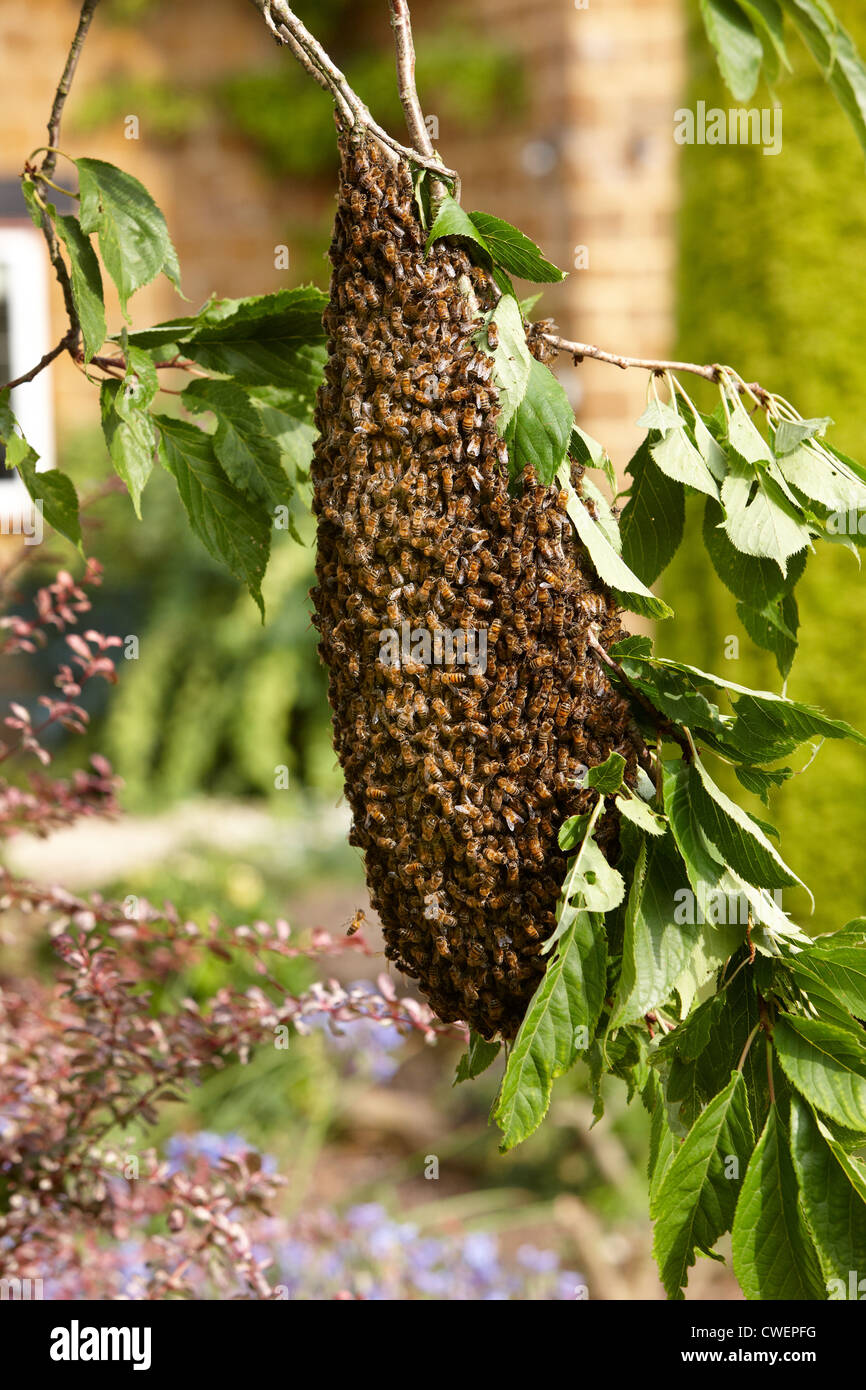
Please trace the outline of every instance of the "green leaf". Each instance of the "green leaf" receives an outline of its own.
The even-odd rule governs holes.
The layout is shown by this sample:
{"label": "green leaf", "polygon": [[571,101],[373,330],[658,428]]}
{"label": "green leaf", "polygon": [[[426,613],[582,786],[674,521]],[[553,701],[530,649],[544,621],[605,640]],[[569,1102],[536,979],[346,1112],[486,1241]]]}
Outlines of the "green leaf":
{"label": "green leaf", "polygon": [[586,778],[586,786],[594,788],[603,795],[611,794],[619,790],[621,786],[626,763],[624,758],[618,753],[612,752],[604,762],[589,769]]}
{"label": "green leaf", "polygon": [[709,840],[724,856],[732,868],[749,882],[758,887],[782,887],[801,882],[786,865],[758,825],[714,783],[699,759],[695,759],[690,778],[690,795],[701,824]]}
{"label": "green leaf", "polygon": [[106,324],[103,287],[100,267],[89,237],[84,234],[76,217],[58,215],[55,219],[56,230],[66,248],[69,259],[72,295],[82,334],[85,364],[98,352],[106,337]]}
{"label": "green leaf", "polygon": [[779,756],[777,750],[791,743],[798,745],[814,737],[837,739],[849,739],[862,746],[866,745],[866,737],[844,721],[832,719],[813,707],[760,692],[744,692],[734,703],[733,707],[737,718],[734,733],[742,746],[750,748],[765,757],[756,756],[754,761],[770,761]]}
{"label": "green leaf", "polygon": [[635,423],[638,427],[663,434],[669,431],[679,431],[684,429],[685,421],[671,405],[657,399],[650,402],[643,413]]}
{"label": "green leaf", "polygon": [[621,973],[616,1000],[611,1013],[609,1029],[637,1020],[667,1001],[694,948],[698,933],[696,927],[680,926],[674,919],[678,891],[683,887],[684,875],[672,838],[668,836],[665,840],[642,844],[626,911]]}
{"label": "green leaf", "polygon": [[769,70],[768,75],[772,81],[778,73],[780,67],[791,69],[784,42],[784,17],[778,0],[737,0],[740,6],[751,21],[756,32],[762,39],[764,51],[764,61]]}
{"label": "green leaf", "polygon": [[776,562],[744,554],[731,543],[724,531],[724,514],[721,507],[708,498],[704,512],[703,533],[704,542],[716,573],[729,590],[740,600],[759,610],[792,589],[804,572],[807,556],[805,550],[792,557],[787,565],[787,575],[782,575]]}
{"label": "green leaf", "polygon": [[730,445],[742,462],[753,464],[764,462],[772,462],[774,457],[773,450],[746,410],[740,395],[733,400],[727,427],[727,438]]}
{"label": "green leaf", "polygon": [[[625,896],[625,884],[623,878],[608,862],[593,837],[593,830],[603,806],[603,800],[599,799],[588,821],[575,855],[569,862],[557,906],[557,921],[554,931],[542,946],[542,954],[547,954],[572,925],[576,917],[583,911],[603,914],[617,907]],[[565,824],[560,831],[560,843],[568,843],[572,839],[571,830],[576,828],[573,821]]]}
{"label": "green leaf", "polygon": [[580,495],[585,504],[589,504],[594,514],[593,519],[602,531],[610,544],[617,553],[621,553],[622,543],[617,520],[606,498],[585,472],[579,483]]}
{"label": "green leaf", "polygon": [[683,491],[654,464],[648,439],[643,441],[627,466],[627,471],[633,478],[628,501],[619,522],[623,559],[645,585],[653,583],[667,566],[681,542],[684,530],[685,508]]}
{"label": "green leaf", "polygon": [[563,387],[547,366],[532,357],[526,387],[514,418],[513,455],[514,472],[518,476],[527,465],[531,466],[539,482],[545,485],[552,483],[558,470],[566,457],[574,423],[573,411]]}
{"label": "green leaf", "polygon": [[773,450],[778,461],[782,456],[790,454],[811,439],[824,434],[827,427],[835,423],[829,416],[807,420],[790,421],[784,419],[779,421],[775,428],[773,443]]}
{"label": "green leaf", "polygon": [[788,594],[779,599],[770,601],[762,610],[745,603],[737,603],[737,613],[749,637],[760,647],[773,653],[781,676],[786,679],[791,669],[798,645],[797,634],[799,627],[799,609],[794,595]]}
{"label": "green leaf", "polygon": [[833,1023],[785,1014],[776,1019],[773,1032],[773,1044],[781,1065],[792,1085],[817,1109],[846,1128],[866,1132],[866,1046],[851,1032]]}
{"label": "green leaf", "polygon": [[818,938],[812,947],[800,954],[793,963],[795,967],[805,963],[818,977],[835,997],[841,1001],[854,1017],[862,1020],[866,1019],[866,952],[862,944],[832,946],[833,936],[829,938]]}
{"label": "green leaf", "polygon": [[862,146],[866,151],[866,69],[851,37],[820,0],[781,0],[784,9],[796,25],[839,103],[851,122]]}
{"label": "green leaf", "polygon": [[866,508],[866,485],[832,455],[803,443],[778,461],[778,466],[787,482],[803,494],[833,512]]}
{"label": "green leaf", "polygon": [[763,55],[763,47],[748,19],[732,0],[701,0],[701,12],[708,37],[716,53],[722,77],[737,101],[747,101],[752,97],[757,87]]}
{"label": "green leaf", "polygon": [[616,493],[617,489],[616,473],[607,452],[601,444],[575,423],[573,427],[568,453],[587,468],[599,469],[604,472],[612,493]]}
{"label": "green leaf", "polygon": [[764,1128],[746,1172],[734,1218],[732,1239],[734,1271],[746,1298],[752,1300],[817,1300],[826,1296],[815,1250],[799,1208],[797,1181],[788,1146],[776,1106],[772,1104]]}
{"label": "green leaf", "polygon": [[803,1210],[815,1243],[825,1282],[841,1279],[847,1296],[850,1271],[863,1271],[866,1267],[866,1174],[833,1138],[828,1130],[799,1097],[792,1096],[790,1117],[791,1149]]}
{"label": "green leaf", "polygon": [[36,471],[38,455],[22,436],[14,431],[14,419],[8,407],[9,391],[0,392],[0,437],[6,448],[5,466],[10,470],[17,469],[32,501],[41,509],[44,521],[81,550],[82,546],[78,500],[74,485],[66,475],[56,470]]}
{"label": "green leaf", "polygon": [[533,360],[527,346],[520,310],[513,296],[503,294],[490,317],[498,328],[498,344],[492,351],[488,344],[486,323],[474,337],[479,349],[493,356],[493,383],[497,389],[499,409],[496,425],[499,435],[504,436],[526,392]]}
{"label": "green leaf", "polygon": [[158,415],[154,417],[161,433],[161,460],[174,477],[192,529],[212,555],[245,583],[263,616],[261,585],[268,559],[271,535],[270,519],[263,507],[233,486],[214,455],[212,438],[191,424]]}
{"label": "green leaf", "polygon": [[102,427],[107,447],[114,469],[127,486],[137,517],[141,518],[141,494],[152,470],[156,445],[156,435],[152,419],[147,410],[136,407],[131,409],[129,402],[124,403],[122,415],[119,406],[124,396],[124,384],[117,381],[103,381],[100,392]]}
{"label": "green leaf", "polygon": [[117,408],[122,417],[131,419],[136,412],[148,408],[160,388],[156,369],[149,354],[141,349],[127,345],[125,354],[126,358],[126,368],[121,391],[118,396]]}
{"label": "green leaf", "polygon": [[627,789],[627,795],[620,795],[615,798],[615,804],[620,814],[646,834],[657,836],[665,834],[666,824],[664,818],[655,813],[642,798],[632,793]]}
{"label": "green leaf", "polygon": [[553,1081],[573,1064],[581,1050],[582,1030],[591,1038],[602,1009],[606,984],[606,940],[602,929],[596,929],[588,912],[579,912],[567,930],[532,999],[513,1046],[493,1116],[503,1133],[501,1149],[507,1151],[529,1136],[541,1122],[549,1106]]}
{"label": "green leaf", "polygon": [[787,560],[810,545],[810,531],[773,480],[758,466],[731,454],[729,461],[729,473],[722,485],[722,502],[725,509],[725,531],[735,547],[749,555],[771,559],[776,562],[783,576],[787,574]]}
{"label": "green leaf", "polygon": [[236,383],[253,387],[274,386],[292,393],[311,415],[316,393],[323,378],[325,358],[325,336],[321,321],[323,296],[310,286],[246,300],[225,301],[212,306],[207,321],[194,325],[185,336],[178,338],[185,353],[206,368],[232,377]]}
{"label": "green leaf", "polygon": [[642,615],[659,619],[672,616],[672,611],[664,601],[656,597],[637,577],[612,547],[601,529],[594,521],[572,486],[566,469],[560,468],[557,481],[569,492],[567,510],[580,540],[586,548],[599,577],[615,591],[622,606]]}
{"label": "green leaf", "polygon": [[668,430],[650,449],[653,460],[661,471],[672,480],[695,489],[717,499],[719,494],[717,484],[699,451],[689,438],[685,429]]}
{"label": "green leaf", "polygon": [[183,402],[191,412],[212,411],[216,418],[216,431],[213,437],[214,452],[232,484],[252,498],[260,499],[270,508],[288,503],[292,490],[291,484],[282,466],[280,444],[264,432],[262,418],[243,389],[232,382],[200,378],[192,382],[183,392]]}
{"label": "green leaf", "polygon": [[117,287],[122,310],[126,317],[129,297],[138,289],[148,284],[162,271],[176,284],[176,257],[163,214],[142,184],[131,175],[104,161],[84,158],[75,161],[79,172],[80,206],[80,231],[85,235],[97,233],[103,264]]}
{"label": "green leaf", "polygon": [[745,1100],[745,1084],[741,1073],[734,1071],[725,1089],[708,1104],[673,1157],[658,1190],[651,1213],[655,1221],[654,1252],[668,1297],[681,1300],[689,1269],[695,1262],[695,1251],[708,1254],[721,1236],[731,1228],[740,1190],[739,1178],[733,1176],[733,1161],[744,1166],[755,1144]]}
{"label": "green leaf", "polygon": [[425,248],[426,255],[434,243],[444,237],[453,236],[472,241],[480,250],[480,262],[488,267],[492,264],[493,256],[483,236],[470,216],[450,194],[446,193],[442,199],[436,218],[428,236]]}
{"label": "green leaf", "polygon": [[487,1041],[471,1029],[468,1051],[459,1058],[453,1085],[476,1078],[481,1074],[494,1062],[501,1049],[501,1041]]}
{"label": "green leaf", "polygon": [[561,270],[543,257],[537,245],[511,224],[496,217],[482,212],[471,212],[469,217],[497,264],[513,275],[538,283],[557,283],[567,278],[567,273]]}

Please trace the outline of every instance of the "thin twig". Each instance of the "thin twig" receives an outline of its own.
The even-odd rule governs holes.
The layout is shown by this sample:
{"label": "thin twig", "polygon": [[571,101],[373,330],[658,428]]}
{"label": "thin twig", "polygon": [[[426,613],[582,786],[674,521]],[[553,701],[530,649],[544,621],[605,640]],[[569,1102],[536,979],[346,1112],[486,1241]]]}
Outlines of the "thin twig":
{"label": "thin twig", "polygon": [[369,110],[350,86],[345,76],[284,0],[251,0],[278,41],[287,46],[309,74],[332,95],[342,122],[348,126],[365,128],[379,144],[392,162],[407,161],[440,174],[454,184],[455,197],[459,196],[460,181],[457,172],[447,168],[434,156],[422,149],[411,148],[398,142],[374,120]]}
{"label": "thin twig", "polygon": [[417,149],[432,158],[435,154],[429,131],[426,125],[417,92],[415,78],[415,51],[407,0],[389,0],[392,27],[394,31],[397,62],[398,88],[410,137]]}
{"label": "thin twig", "polygon": [[[39,170],[33,172],[34,182],[45,187],[52,178],[56,168],[62,116],[86,37],[99,0],[83,0],[78,23],[55,94],[48,123],[48,136],[46,152]],[[75,304],[69,273],[62,256],[54,223],[47,211],[43,210],[41,216],[41,227],[47,246],[50,260],[62,292],[70,329],[63,342],[67,350],[74,355],[80,336],[80,324]]]}
{"label": "thin twig", "polygon": [[54,360],[70,347],[74,331],[70,329],[57,345],[46,353],[34,367],[20,376],[5,383],[0,390],[9,390],[31,381]]}
{"label": "thin twig", "polygon": [[726,381],[741,394],[753,394],[762,405],[771,398],[769,393],[756,382],[746,383],[721,364],[699,364],[682,361],[637,358],[613,353],[589,344],[569,340],[552,333],[544,332],[539,337],[560,352],[571,355],[576,365],[588,358],[614,365],[624,370],[632,368],[651,372],[655,376],[664,376],[671,372],[680,372],[698,376],[714,384],[719,384]]}

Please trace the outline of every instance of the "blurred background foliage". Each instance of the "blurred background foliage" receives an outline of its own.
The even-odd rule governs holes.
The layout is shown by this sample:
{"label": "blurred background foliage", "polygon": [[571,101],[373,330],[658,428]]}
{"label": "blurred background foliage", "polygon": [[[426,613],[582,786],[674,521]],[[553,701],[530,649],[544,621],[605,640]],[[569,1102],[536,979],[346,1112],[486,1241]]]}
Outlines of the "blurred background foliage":
{"label": "blurred background foliage", "polygon": [[[746,377],[791,400],[805,417],[831,415],[838,423],[829,435],[835,445],[861,462],[866,454],[862,407],[866,392],[866,361],[861,350],[864,302],[863,246],[866,239],[866,182],[862,152],[801,45],[791,37],[796,76],[783,81],[778,94],[783,103],[783,150],[773,158],[754,146],[685,146],[682,153],[677,356],[693,361],[731,363]],[[811,933],[834,930],[865,910],[858,846],[866,839],[866,765],[858,748],[827,743],[806,775],[771,796],[772,818],[780,829],[785,856],[814,891],[818,906],[812,918],[803,890],[785,891],[785,904]],[[862,728],[866,666],[862,627],[864,577],[849,550],[826,547],[809,565],[798,591],[801,645],[786,693]],[[664,576],[664,590],[676,609],[676,621],[659,627],[660,650],[748,686],[779,691],[775,660],[752,644],[736,617],[734,597],[719,582],[700,539],[703,503],[692,498],[684,547]],[[690,82],[684,105],[728,108],[733,102],[723,86],[694,7],[690,37]],[[834,7],[862,50],[866,47],[866,13],[858,0],[839,0]],[[725,659],[727,636],[739,636],[739,659]],[[769,106],[771,95],[762,87],[751,104]],[[710,387],[699,398],[714,406],[719,397]]]}
{"label": "blurred background foliage", "polygon": [[[139,639],[140,659],[121,662],[118,688],[94,691],[90,748],[107,754],[126,784],[123,795],[133,839],[143,818],[206,797],[227,821],[221,837],[184,836],[159,860],[99,881],[102,892],[173,900],[182,916],[204,921],[212,911],[232,923],[284,914],[298,927],[323,923],[338,932],[366,898],[361,863],[345,840],[346,818],[333,812],[342,787],[330,740],[330,717],[307,594],[313,579],[312,526],[301,496],[294,514],[304,545],[278,532],[265,588],[268,622],[262,627],[252,602],[190,535],[169,479],[156,472],[147,487],[144,524],[136,524],[127,497],[109,495],[88,511],[88,548],[105,566],[108,581],[96,597],[93,626]],[[292,1039],[288,1053],[264,1047],[248,1067],[227,1067],[164,1117],[158,1138],[203,1131],[241,1136],[274,1157],[290,1181],[289,1203],[355,1200],[410,1214],[422,1231],[464,1229],[554,1245],[595,1264],[585,1271],[614,1296],[659,1296],[651,1266],[645,1204],[646,1114],[613,1082],[604,1124],[593,1129],[586,1075],[579,1068],[559,1082],[550,1120],[526,1147],[501,1159],[486,1119],[499,1069],[455,1090],[450,1086],[460,1046],[444,1040],[434,1049],[356,1024]],[[840,421],[833,440],[861,460],[865,453],[858,423],[866,371],[859,345],[866,194],[862,157],[817,74],[798,61],[796,80],[784,83],[784,153],[774,160],[754,148],[688,147],[683,150],[677,356],[727,363],[793,400],[804,415],[830,413]],[[329,180],[335,163],[331,114],[322,94],[275,49],[271,63],[184,88],[120,72],[80,96],[75,116],[80,130],[116,121],[134,108],[167,146],[218,120],[274,175]],[[862,757],[857,748],[828,744],[809,773],[774,798],[787,856],[816,892],[819,913],[805,925],[828,931],[863,910],[856,846],[866,831]],[[802,649],[788,691],[856,724],[861,717],[866,659],[859,639],[860,578],[853,557],[841,549],[814,563],[801,587]],[[776,666],[747,639],[700,543],[700,507],[695,503],[687,542],[663,581],[678,618],[658,632],[662,650],[746,684],[778,690]],[[419,46],[419,76],[433,108],[477,127],[518,117],[524,82],[519,54],[468,42],[466,15],[453,12]],[[389,39],[382,43],[380,0],[313,0],[299,6],[382,122],[400,130]],[[61,459],[83,493],[105,475],[101,434],[87,431],[63,438]],[[696,18],[690,37],[690,86],[684,101],[730,105]],[[292,225],[293,275],[325,284],[328,227],[313,223]],[[200,997],[220,983],[248,984],[237,966],[215,959],[175,982],[176,998]],[[106,11],[119,24],[139,25],[168,0],[111,0]],[[701,1260],[692,1287],[731,1296],[731,1278],[717,1265]],[[261,832],[228,843],[240,801],[262,807]],[[866,20],[855,0],[837,0],[840,16],[866,47]],[[384,967],[382,957],[333,967],[369,976]],[[33,689],[56,663],[50,650],[33,660]],[[442,1179],[434,1186],[423,1179],[423,1155],[440,1159]],[[581,1228],[557,1202],[572,1194],[582,1201]],[[287,988],[302,988],[312,972],[300,963],[286,977]],[[728,634],[740,635],[739,660],[724,657]],[[288,768],[288,791],[275,787],[275,772]],[[49,573],[33,567],[33,586]]]}

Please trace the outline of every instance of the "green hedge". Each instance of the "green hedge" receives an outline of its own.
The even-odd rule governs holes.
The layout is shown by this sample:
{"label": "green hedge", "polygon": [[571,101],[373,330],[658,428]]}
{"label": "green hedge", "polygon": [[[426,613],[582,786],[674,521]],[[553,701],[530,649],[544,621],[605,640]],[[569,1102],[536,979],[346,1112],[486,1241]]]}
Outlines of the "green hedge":
{"label": "green hedge", "polygon": [[[838,422],[832,441],[855,457],[866,459],[866,364],[861,346],[866,325],[866,167],[856,139],[801,43],[791,34],[789,48],[795,71],[776,89],[783,106],[783,151],[771,158],[755,147],[685,147],[682,162],[677,354],[692,360],[725,362],[791,400],[804,416],[829,414]],[[785,856],[817,894],[818,913],[807,921],[805,896],[792,894],[784,906],[799,913],[807,930],[827,931],[866,911],[861,845],[866,841],[866,758],[852,745],[827,745],[805,777],[776,794],[772,813],[783,834]],[[801,648],[788,684],[788,693],[863,728],[866,666],[861,615],[866,597],[866,581],[850,552],[822,549],[798,589],[801,615]],[[699,542],[700,510],[693,505],[687,543],[664,578],[665,589],[677,609],[677,620],[660,633],[662,649],[746,684],[779,689],[773,658],[753,647],[737,620],[734,601],[714,575]],[[736,106],[724,89],[693,5],[690,78],[685,105]],[[866,14],[858,0],[836,0],[836,11],[863,50],[866,46]],[[726,661],[724,646],[728,634],[740,635],[740,660]],[[765,107],[772,101],[764,86],[750,104]]]}

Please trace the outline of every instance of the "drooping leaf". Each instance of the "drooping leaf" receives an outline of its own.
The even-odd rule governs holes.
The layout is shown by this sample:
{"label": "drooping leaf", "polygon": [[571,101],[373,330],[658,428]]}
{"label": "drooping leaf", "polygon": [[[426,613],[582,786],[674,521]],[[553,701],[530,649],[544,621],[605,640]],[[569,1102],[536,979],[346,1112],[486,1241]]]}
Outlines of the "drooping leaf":
{"label": "drooping leaf", "polygon": [[148,284],[162,271],[177,285],[176,257],[164,216],[151,196],[140,182],[130,174],[105,161],[82,158],[75,161],[79,172],[80,206],[80,230],[83,235],[97,234],[102,260],[117,289],[123,313],[127,313],[128,300],[135,291]]}
{"label": "drooping leaf", "polygon": [[814,1240],[825,1282],[841,1280],[847,1294],[850,1272],[866,1270],[866,1172],[833,1138],[829,1130],[796,1094],[791,1100],[790,1126],[791,1132],[791,1151],[804,1213]]}
{"label": "drooping leaf", "polygon": [[498,393],[499,412],[496,423],[498,434],[504,436],[526,392],[533,360],[527,346],[520,310],[513,295],[502,295],[490,317],[497,327],[498,341],[496,348],[489,349],[486,326],[481,328],[475,338],[477,346],[494,357],[493,381]]}
{"label": "drooping leaf", "polygon": [[553,481],[566,456],[574,422],[573,412],[563,387],[548,367],[531,357],[528,377],[525,390],[514,417],[513,430],[513,470],[518,477],[527,465],[532,467],[540,483],[547,485]]}
{"label": "drooping leaf", "polygon": [[652,584],[667,566],[682,540],[685,518],[685,505],[683,490],[661,471],[653,461],[648,440],[644,440],[627,466],[627,472],[633,477],[629,497],[620,519],[623,560],[645,584]]}
{"label": "drooping leaf", "polygon": [[823,0],[781,0],[784,9],[796,25],[817,63],[824,77],[852,124],[862,146],[866,150],[866,68],[852,39]]}
{"label": "drooping leaf", "polygon": [[746,1172],[734,1217],[732,1238],[734,1270],[746,1298],[752,1300],[813,1300],[825,1298],[825,1292],[820,1268],[814,1246],[800,1210],[797,1182],[786,1138],[776,1105],[772,1105],[764,1128]]}
{"label": "drooping leaf", "polygon": [[212,411],[216,418],[216,429],[213,439],[214,453],[232,483],[251,498],[259,498],[270,508],[288,503],[292,491],[290,482],[282,466],[280,446],[275,438],[265,433],[262,418],[243,389],[232,382],[199,377],[183,391],[183,402],[193,413]]}
{"label": "drooping leaf", "polygon": [[610,1028],[639,1019],[667,1001],[694,948],[698,934],[696,928],[675,922],[676,896],[686,879],[671,839],[643,843],[640,853],[640,871],[634,875],[626,913],[621,972],[616,1000],[611,1013]]}
{"label": "drooping leaf", "polygon": [[571,481],[566,470],[560,469],[557,480],[569,493],[567,510],[580,540],[586,548],[600,578],[614,590],[622,605],[642,615],[659,619],[672,616],[672,611],[666,603],[654,595],[629,568],[621,556],[616,552],[592,518],[571,485]]}
{"label": "drooping leaf", "polygon": [[118,381],[103,381],[100,391],[102,429],[113,467],[127,486],[137,516],[141,518],[141,494],[152,470],[156,446],[156,436],[152,418],[147,410],[124,402],[122,414],[118,406],[124,399],[124,384]]}
{"label": "drooping leaf", "polygon": [[774,1048],[784,1071],[791,1083],[815,1108],[847,1128],[866,1132],[866,1046],[854,1034],[834,1023],[784,1013],[776,1019],[773,1034]]}
{"label": "drooping leaf", "polygon": [[537,245],[515,227],[499,218],[482,212],[471,212],[469,218],[481,236],[484,244],[498,264],[511,274],[538,283],[557,283],[568,277],[567,273],[561,270],[543,257]]}
{"label": "drooping leaf", "polygon": [[709,1253],[721,1236],[731,1228],[740,1190],[739,1169],[744,1170],[755,1144],[745,1100],[745,1083],[742,1075],[734,1070],[727,1085],[706,1107],[676,1151],[656,1194],[651,1212],[655,1222],[654,1252],[668,1297],[680,1299],[697,1251]]}
{"label": "drooping leaf", "polygon": [[106,338],[106,324],[102,278],[98,261],[89,237],[84,234],[78,219],[72,216],[57,215],[55,225],[69,257],[71,288],[76,311],[81,329],[85,364],[98,352]]}
{"label": "drooping leaf", "polygon": [[174,477],[192,528],[211,554],[246,584],[263,615],[261,584],[268,560],[271,536],[270,518],[261,503],[248,497],[232,484],[215,456],[212,438],[191,424],[157,414],[154,418],[159,429],[161,459]]}
{"label": "drooping leaf", "polygon": [[704,542],[716,573],[729,590],[741,601],[760,609],[789,591],[803,574],[808,552],[804,550],[790,558],[787,567],[787,575],[783,575],[775,562],[745,554],[734,546],[725,533],[723,509],[708,498],[704,514],[703,533]]}
{"label": "drooping leaf", "polygon": [[736,100],[747,101],[752,97],[757,87],[763,55],[763,47],[746,15],[732,0],[701,0],[701,12],[708,37],[716,53],[722,77]]}
{"label": "drooping leaf", "polygon": [[[38,455],[20,434],[6,431],[10,417],[5,409],[0,414],[0,435],[6,448],[5,464],[8,469],[17,469],[34,504],[41,509],[44,521],[81,550],[82,543],[77,493],[71,479],[57,469],[37,471]],[[2,394],[8,402],[8,392]]]}
{"label": "drooping leaf", "polygon": [[474,1031],[470,1031],[468,1051],[459,1058],[453,1085],[477,1078],[490,1066],[499,1054],[501,1047],[501,1041],[487,1041]]}
{"label": "drooping leaf", "polygon": [[748,555],[774,560],[785,577],[789,559],[810,545],[810,532],[806,523],[783,494],[774,480],[758,464],[747,462],[732,454],[729,459],[729,473],[722,485],[722,501],[725,511],[725,531],[734,546]]}
{"label": "drooping leaf", "polygon": [[591,1039],[603,1005],[606,977],[606,941],[603,930],[595,926],[588,912],[579,912],[560,942],[531,1001],[509,1057],[493,1117],[502,1131],[501,1149],[506,1152],[527,1137],[538,1127],[548,1109],[553,1081],[573,1064],[581,1050],[582,1028]]}
{"label": "drooping leaf", "polygon": [[475,253],[481,263],[489,267],[493,260],[492,254],[482,234],[464,208],[447,192],[441,200],[438,212],[426,242],[425,253],[429,253],[431,246],[442,237],[453,236],[468,240],[474,244],[477,249]]}
{"label": "drooping leaf", "polygon": [[717,484],[699,451],[689,438],[685,430],[681,428],[667,431],[652,445],[650,450],[653,460],[661,471],[672,480],[695,489],[717,500],[719,493]]}

